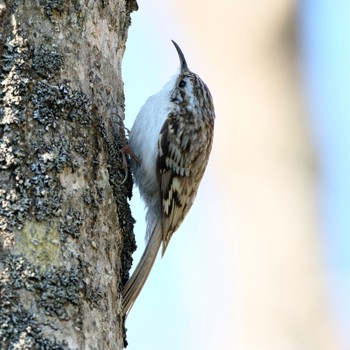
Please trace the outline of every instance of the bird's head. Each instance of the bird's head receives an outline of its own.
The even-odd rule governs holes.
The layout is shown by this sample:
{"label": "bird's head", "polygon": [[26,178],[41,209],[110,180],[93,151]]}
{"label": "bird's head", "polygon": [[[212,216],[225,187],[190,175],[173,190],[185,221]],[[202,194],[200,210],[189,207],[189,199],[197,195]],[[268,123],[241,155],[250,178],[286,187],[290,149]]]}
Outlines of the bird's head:
{"label": "bird's head", "polygon": [[211,95],[209,90],[205,83],[201,79],[198,75],[190,71],[187,64],[185,57],[182,51],[176,42],[172,40],[178,54],[180,62],[180,71],[175,81],[175,85],[171,93],[171,102],[192,112],[200,112],[200,111],[208,108],[213,109],[213,104]]}

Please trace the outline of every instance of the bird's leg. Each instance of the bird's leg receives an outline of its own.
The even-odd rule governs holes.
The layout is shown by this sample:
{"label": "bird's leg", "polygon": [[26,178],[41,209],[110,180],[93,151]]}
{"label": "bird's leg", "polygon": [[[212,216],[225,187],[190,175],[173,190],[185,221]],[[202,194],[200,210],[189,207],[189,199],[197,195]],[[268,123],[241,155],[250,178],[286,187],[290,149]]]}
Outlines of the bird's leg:
{"label": "bird's leg", "polygon": [[[124,155],[125,158],[125,154],[127,154],[133,158],[139,166],[141,163],[141,161],[136,155],[133,151],[128,145],[124,145],[121,149],[121,151]],[[124,166],[124,163],[123,164]]]}
{"label": "bird's leg", "polygon": [[122,155],[122,159],[123,167],[125,172],[125,176],[121,184],[122,185],[125,183],[129,175],[129,168],[126,156],[127,153],[130,156],[139,164],[141,163],[140,159],[138,158],[132,150],[127,143],[126,132],[127,130],[128,134],[130,131],[127,129],[122,121],[119,121],[119,135],[120,141],[122,146],[120,150]]}

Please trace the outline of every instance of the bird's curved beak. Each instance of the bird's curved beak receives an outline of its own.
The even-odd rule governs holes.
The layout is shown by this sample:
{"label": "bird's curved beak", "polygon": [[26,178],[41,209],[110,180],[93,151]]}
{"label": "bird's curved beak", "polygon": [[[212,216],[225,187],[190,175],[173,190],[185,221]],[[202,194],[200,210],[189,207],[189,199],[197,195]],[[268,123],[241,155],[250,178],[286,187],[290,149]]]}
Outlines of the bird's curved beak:
{"label": "bird's curved beak", "polygon": [[178,45],[175,41],[171,40],[175,47],[177,51],[180,61],[181,69],[181,73],[185,73],[184,72],[189,70],[187,64],[185,57],[183,53]]}

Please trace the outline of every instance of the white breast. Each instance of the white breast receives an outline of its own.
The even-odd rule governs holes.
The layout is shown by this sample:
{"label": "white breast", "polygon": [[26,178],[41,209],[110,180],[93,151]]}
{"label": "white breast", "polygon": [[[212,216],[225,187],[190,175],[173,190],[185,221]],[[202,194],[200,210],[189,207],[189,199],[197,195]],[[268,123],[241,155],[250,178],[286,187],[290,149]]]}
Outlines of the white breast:
{"label": "white breast", "polygon": [[135,161],[131,160],[131,167],[134,175],[134,179],[142,195],[147,202],[147,196],[152,196],[158,189],[156,170],[156,164],[158,153],[158,138],[162,127],[171,109],[170,95],[176,81],[177,76],[174,76],[164,87],[161,91],[149,98],[145,103],[137,116],[130,133],[129,146],[135,154],[142,162],[139,166]]}

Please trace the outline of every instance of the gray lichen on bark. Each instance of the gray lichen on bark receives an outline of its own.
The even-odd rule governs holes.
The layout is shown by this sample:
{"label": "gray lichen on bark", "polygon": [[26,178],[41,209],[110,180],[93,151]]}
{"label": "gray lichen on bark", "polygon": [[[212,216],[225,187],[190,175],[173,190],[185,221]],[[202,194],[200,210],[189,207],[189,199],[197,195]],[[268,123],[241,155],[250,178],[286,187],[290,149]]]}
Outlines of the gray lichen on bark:
{"label": "gray lichen on bark", "polygon": [[131,11],[138,7],[133,1],[83,2],[73,1],[18,1],[0,2],[0,232],[0,347],[6,349],[122,349],[124,345],[124,330],[120,294],[120,288],[127,278],[135,243],[132,234],[133,222],[126,198],[131,195],[131,180],[121,187],[124,176],[117,133],[124,117],[124,99],[121,75],[121,60],[124,52]]}

